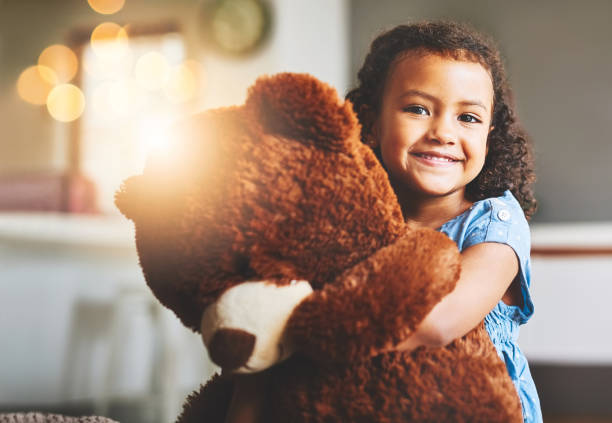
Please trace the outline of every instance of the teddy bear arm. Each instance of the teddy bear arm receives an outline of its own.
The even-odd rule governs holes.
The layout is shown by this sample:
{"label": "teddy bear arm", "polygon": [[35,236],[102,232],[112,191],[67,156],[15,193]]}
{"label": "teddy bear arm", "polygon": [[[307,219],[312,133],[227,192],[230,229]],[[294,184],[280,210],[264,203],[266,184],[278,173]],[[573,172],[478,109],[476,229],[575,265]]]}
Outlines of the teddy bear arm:
{"label": "teddy bear arm", "polygon": [[216,373],[205,385],[202,385],[198,391],[194,391],[186,400],[183,405],[183,409],[177,419],[176,423],[199,423],[203,422],[218,423],[224,423],[226,419],[234,389],[234,381],[228,378],[225,378]]}
{"label": "teddy bear arm", "polygon": [[288,322],[286,333],[294,349],[316,360],[337,362],[375,355],[381,351],[398,344],[409,336],[428,313],[444,296],[453,290],[460,273],[459,253],[454,243],[444,235],[428,229],[417,229],[401,237],[394,243],[378,251],[370,257],[345,272],[333,283],[326,285],[324,289],[315,292],[299,304],[293,312]]}

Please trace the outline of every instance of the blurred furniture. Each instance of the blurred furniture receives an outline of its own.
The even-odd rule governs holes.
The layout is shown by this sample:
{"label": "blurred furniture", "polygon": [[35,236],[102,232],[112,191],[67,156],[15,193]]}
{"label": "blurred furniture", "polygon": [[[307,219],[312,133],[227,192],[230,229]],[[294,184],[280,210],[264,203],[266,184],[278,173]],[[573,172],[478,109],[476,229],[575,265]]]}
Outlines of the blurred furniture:
{"label": "blurred furniture", "polygon": [[526,326],[521,329],[520,345],[531,361],[566,363],[596,363],[612,365],[612,338],[606,335],[612,327],[612,315],[609,311],[609,300],[612,296],[612,223],[552,224],[532,224],[532,294],[534,298],[535,314]]}
{"label": "blurred furniture", "polygon": [[86,213],[97,213],[95,185],[80,173],[65,171],[66,172],[43,172],[0,175],[0,211],[40,211]]}
{"label": "blurred furniture", "polygon": [[171,312],[161,307],[144,282],[134,245],[134,234],[131,222],[119,216],[82,215],[45,213],[0,213],[0,337],[5,340],[0,368],[0,410],[21,411],[52,409],[63,415],[61,405],[90,404],[94,413],[124,421],[112,414],[113,406],[122,403],[139,404],[142,421],[167,423],[175,418],[186,395],[205,381],[214,369],[208,360],[200,338],[183,327]]}
{"label": "blurred furniture", "polygon": [[519,345],[529,359],[531,370],[540,396],[545,421],[582,422],[612,422],[612,389],[609,382],[612,377],[612,339],[609,335],[612,328],[612,315],[609,304],[612,297],[612,223],[557,224],[532,224],[532,294],[535,306],[535,314],[525,327],[521,328]]}

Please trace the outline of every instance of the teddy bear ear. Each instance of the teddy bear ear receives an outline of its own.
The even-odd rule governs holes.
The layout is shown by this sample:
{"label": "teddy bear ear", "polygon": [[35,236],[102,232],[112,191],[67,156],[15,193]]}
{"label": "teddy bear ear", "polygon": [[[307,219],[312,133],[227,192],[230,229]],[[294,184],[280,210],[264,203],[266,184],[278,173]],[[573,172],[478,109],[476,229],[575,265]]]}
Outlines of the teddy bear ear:
{"label": "teddy bear ear", "polygon": [[141,195],[143,182],[143,176],[140,175],[130,177],[123,182],[119,190],[115,194],[115,205],[126,218],[133,220],[138,216],[141,210],[140,210],[146,202],[142,201]]}
{"label": "teddy bear ear", "polygon": [[340,100],[334,88],[307,74],[283,73],[277,75],[260,77],[250,89],[245,105],[246,109],[252,120],[266,133],[275,134],[305,142],[314,142],[320,147],[341,147],[353,135],[359,133],[359,125],[350,102]]}

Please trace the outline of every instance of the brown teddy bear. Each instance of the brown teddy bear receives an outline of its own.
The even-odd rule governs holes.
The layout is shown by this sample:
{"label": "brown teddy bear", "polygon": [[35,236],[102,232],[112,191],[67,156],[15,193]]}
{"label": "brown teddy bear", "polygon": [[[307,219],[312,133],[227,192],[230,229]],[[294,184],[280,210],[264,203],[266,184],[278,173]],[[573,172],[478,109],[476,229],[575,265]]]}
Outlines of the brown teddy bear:
{"label": "brown teddy bear", "polygon": [[250,90],[245,105],[208,111],[177,125],[171,154],[150,157],[143,174],[129,178],[116,196],[116,205],[136,226],[136,244],[146,281],[160,301],[175,312],[186,326],[202,334],[212,359],[224,369],[187,401],[180,422],[224,422],[236,380],[230,373],[246,373],[264,370],[268,372],[262,422],[501,422],[522,421],[519,399],[506,370],[482,325],[442,349],[418,348],[411,353],[386,352],[409,336],[433,306],[454,288],[460,272],[459,255],[454,243],[443,234],[405,222],[386,173],[371,150],[360,141],[360,128],[349,102],[340,102],[334,89],[307,75],[281,74],[260,78]]}

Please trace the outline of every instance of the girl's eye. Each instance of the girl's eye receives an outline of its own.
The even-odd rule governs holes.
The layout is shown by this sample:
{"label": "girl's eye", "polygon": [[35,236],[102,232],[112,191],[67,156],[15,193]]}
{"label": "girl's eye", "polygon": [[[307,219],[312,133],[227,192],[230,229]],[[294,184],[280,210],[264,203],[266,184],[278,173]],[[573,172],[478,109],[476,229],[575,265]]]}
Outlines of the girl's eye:
{"label": "girl's eye", "polygon": [[407,106],[402,109],[406,112],[407,112],[419,115],[429,115],[429,113],[427,109],[421,106],[415,105],[410,105],[412,106]]}
{"label": "girl's eye", "polygon": [[470,114],[461,114],[458,119],[463,122],[470,123],[481,123],[482,121],[475,116]]}

